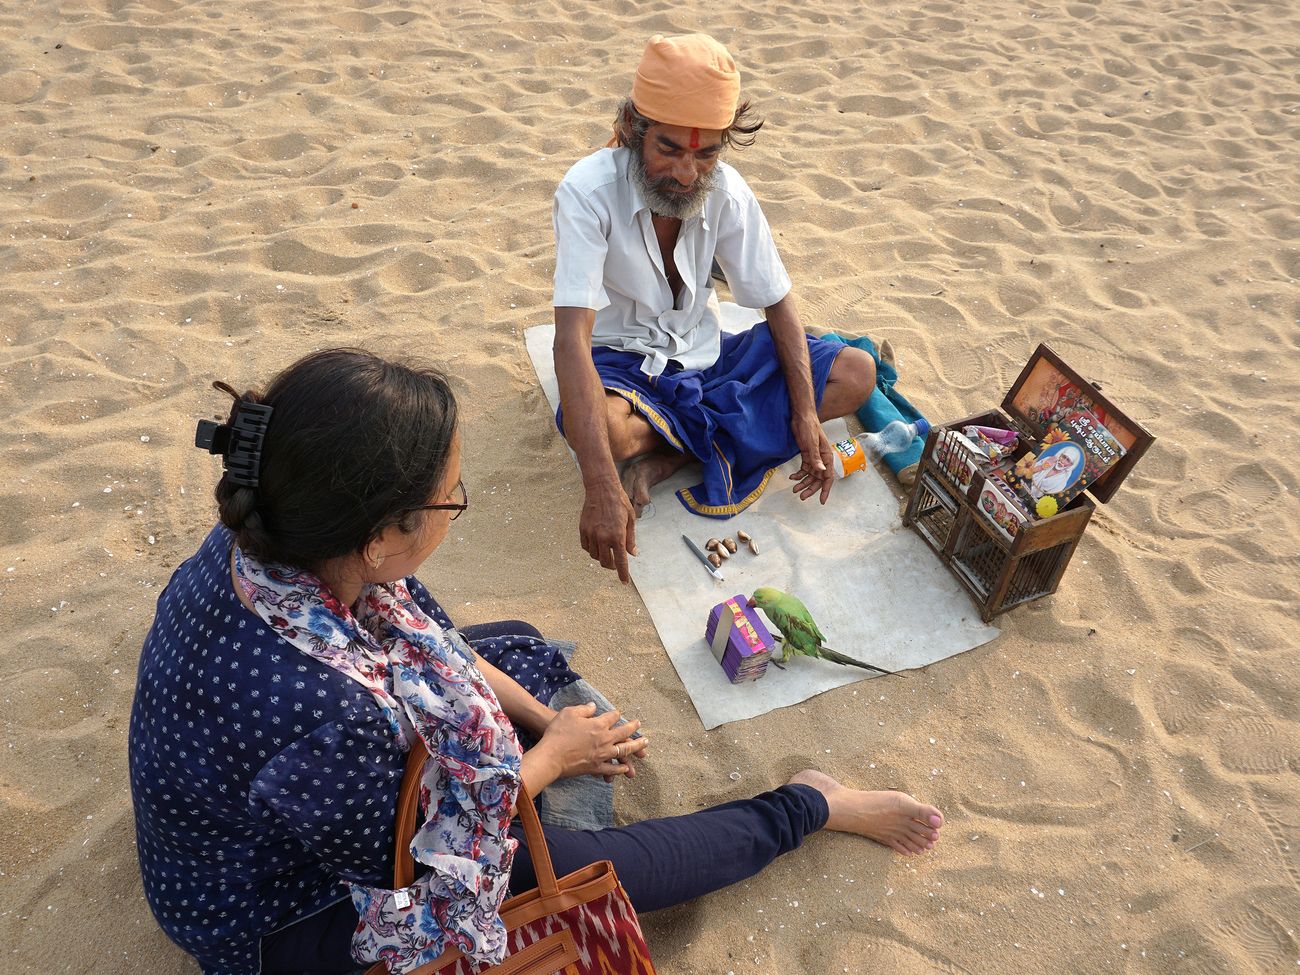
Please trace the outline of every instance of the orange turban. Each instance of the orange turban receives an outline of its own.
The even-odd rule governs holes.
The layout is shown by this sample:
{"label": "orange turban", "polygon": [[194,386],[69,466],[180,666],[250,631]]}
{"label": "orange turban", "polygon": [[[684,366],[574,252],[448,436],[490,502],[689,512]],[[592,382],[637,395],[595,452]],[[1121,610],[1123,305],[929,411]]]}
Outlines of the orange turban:
{"label": "orange turban", "polygon": [[710,130],[725,130],[733,123],[739,97],[740,75],[734,61],[723,45],[704,33],[667,37],[657,34],[649,40],[635,76],[631,97],[637,112],[659,123]]}

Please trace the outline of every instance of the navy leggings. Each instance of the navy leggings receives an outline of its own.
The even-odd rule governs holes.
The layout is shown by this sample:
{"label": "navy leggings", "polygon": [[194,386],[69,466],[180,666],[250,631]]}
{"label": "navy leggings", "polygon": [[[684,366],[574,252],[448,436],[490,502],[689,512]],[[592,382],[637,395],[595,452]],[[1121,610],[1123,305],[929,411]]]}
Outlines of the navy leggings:
{"label": "navy leggings", "polygon": [[[557,877],[603,859],[612,861],[621,882],[638,913],[670,907],[753,876],[779,856],[799,847],[805,837],[823,828],[829,812],[823,795],[809,786],[788,785],[750,799],[738,800],[682,816],[643,821],[622,827],[597,831],[581,831],[543,827]],[[521,841],[514,862],[509,884],[511,894],[522,893],[537,886],[532,861],[524,842],[522,827],[516,821],[510,832]]]}
{"label": "navy leggings", "polygon": [[[828,816],[827,802],[819,791],[803,785],[788,785],[749,799],[734,801],[686,815],[646,821],[602,831],[567,830],[546,826],[543,833],[558,877],[603,859],[612,861],[621,882],[638,913],[669,907],[751,877],[779,856],[800,846],[805,837],[823,828]],[[357,971],[349,947],[358,916],[347,899],[262,939],[263,975],[320,975]],[[520,841],[510,878],[510,894],[519,894],[536,886],[533,864],[518,822],[510,830]],[[470,640],[523,632],[517,622],[463,628],[463,634]]]}

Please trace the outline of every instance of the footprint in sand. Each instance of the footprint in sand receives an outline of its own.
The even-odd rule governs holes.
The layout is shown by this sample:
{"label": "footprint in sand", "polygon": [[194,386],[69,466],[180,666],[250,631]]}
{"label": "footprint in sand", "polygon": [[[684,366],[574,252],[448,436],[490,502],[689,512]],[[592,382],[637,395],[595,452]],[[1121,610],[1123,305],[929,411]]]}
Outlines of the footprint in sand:
{"label": "footprint in sand", "polygon": [[1275,916],[1265,905],[1275,909],[1279,906],[1273,891],[1261,890],[1242,894],[1246,903],[1227,916],[1220,924],[1220,931],[1251,958],[1259,972],[1273,972],[1296,967],[1290,957],[1294,952],[1295,941],[1287,923]]}
{"label": "footprint in sand", "polygon": [[832,331],[845,335],[861,333],[860,321],[863,315],[871,312],[874,298],[870,291],[858,285],[840,285],[828,290],[816,292],[801,300],[802,315],[809,327],[819,334]]}
{"label": "footprint in sand", "polygon": [[1257,814],[1263,823],[1284,866],[1293,884],[1300,891],[1300,794],[1293,788],[1290,795],[1284,795],[1281,790],[1285,783],[1279,783],[1278,787],[1253,786],[1252,791],[1253,804]]}
{"label": "footprint in sand", "polygon": [[512,136],[517,135],[517,122],[501,114],[483,114],[483,109],[478,109],[476,114],[471,117],[458,119],[450,128],[447,137],[449,143],[459,145],[496,146],[509,141]]}
{"label": "footprint in sand", "polygon": [[1195,480],[1187,480],[1162,495],[1157,505],[1161,520],[1190,533],[1219,536],[1227,532],[1239,531],[1260,517],[1260,513],[1279,500],[1282,495],[1282,486],[1276,476],[1259,463],[1238,464],[1218,486]]}
{"label": "footprint in sand", "polygon": [[102,392],[100,396],[59,400],[34,407],[28,415],[38,429],[45,427],[45,433],[53,432],[48,428],[69,428],[96,421],[127,411],[134,405],[135,397],[126,395],[107,395]]}
{"label": "footprint in sand", "polygon": [[1283,731],[1266,718],[1257,716],[1243,716],[1230,720],[1217,737],[1220,760],[1226,769],[1249,775],[1272,775],[1285,771],[1294,759],[1300,758],[1300,752],[1294,740],[1289,740]]}
{"label": "footprint in sand", "polygon": [[[1212,666],[1198,667],[1169,664],[1164,666],[1161,678],[1152,691],[1152,698],[1156,712],[1167,733],[1177,735],[1187,732],[1196,735],[1204,732],[1206,724],[1217,716],[1221,710],[1216,685],[1223,679]],[[1176,642],[1173,647],[1181,654],[1181,649]]]}
{"label": "footprint in sand", "polygon": [[1180,657],[1192,662],[1218,668],[1225,668],[1229,662],[1229,652],[1223,640],[1203,629],[1183,627],[1174,632],[1172,645],[1177,651]]}
{"label": "footprint in sand", "polygon": [[1256,510],[1269,506],[1280,499],[1285,488],[1280,482],[1277,476],[1259,463],[1249,463],[1236,466],[1224,481],[1224,487],[1229,496],[1251,509]]}
{"label": "footprint in sand", "polygon": [[[1197,574],[1206,585],[1228,596],[1245,600],[1277,603],[1289,608],[1295,605],[1295,592],[1290,582],[1300,565],[1300,557],[1278,556],[1261,548],[1248,537],[1231,548],[1220,545],[1207,546],[1196,567]],[[1260,571],[1263,565],[1271,566],[1269,572]]]}
{"label": "footprint in sand", "polygon": [[1092,215],[1093,206],[1087,197],[1070,190],[1051,187],[1048,191],[1048,210],[1059,229],[1069,230],[1081,224],[1087,224]]}
{"label": "footprint in sand", "polygon": [[941,381],[952,388],[964,390],[977,389],[985,390],[994,386],[993,380],[996,374],[991,355],[981,346],[977,346],[971,343],[962,343],[946,350],[937,359],[936,366]]}
{"label": "footprint in sand", "polygon": [[1158,952],[1167,957],[1178,957],[1178,962],[1176,969],[1177,975],[1221,975],[1233,971],[1231,955],[1217,946],[1200,927],[1178,926],[1155,937],[1147,953],[1155,957]]}

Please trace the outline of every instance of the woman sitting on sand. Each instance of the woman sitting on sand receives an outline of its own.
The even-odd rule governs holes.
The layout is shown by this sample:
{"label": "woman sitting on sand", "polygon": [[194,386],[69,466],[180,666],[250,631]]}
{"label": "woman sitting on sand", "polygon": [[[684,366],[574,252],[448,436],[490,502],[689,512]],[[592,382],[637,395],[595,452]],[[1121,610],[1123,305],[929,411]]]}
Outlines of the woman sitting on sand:
{"label": "woman sitting on sand", "polygon": [[[301,359],[274,379],[265,394],[237,397],[226,425],[200,424],[199,440],[223,455],[226,470],[215,491],[221,520],[164,589],[142,655],[130,731],[131,778],[144,889],[163,931],[212,973],[346,972],[359,967],[351,947],[358,920],[391,883],[396,798],[409,745],[418,736],[431,752],[425,779],[438,790],[428,811],[433,858],[422,922],[425,952],[453,944],[478,961],[498,961],[503,942],[498,911],[503,898],[534,886],[531,860],[510,817],[521,781],[535,795],[562,777],[630,775],[648,740],[591,705],[554,711],[541,702],[576,676],[535,630],[519,622],[458,630],[413,575],[469,505],[463,482],[455,400],[443,375],[353,350],[328,350]],[[822,827],[861,834],[907,855],[926,851],[939,839],[940,811],[900,793],[855,791],[810,770],[773,792],[683,816],[599,831],[546,830],[558,874],[610,859],[638,911],[667,907],[748,877]],[[381,937],[365,924],[356,934],[359,953],[373,958]],[[538,744],[521,753],[514,729],[529,733]]]}

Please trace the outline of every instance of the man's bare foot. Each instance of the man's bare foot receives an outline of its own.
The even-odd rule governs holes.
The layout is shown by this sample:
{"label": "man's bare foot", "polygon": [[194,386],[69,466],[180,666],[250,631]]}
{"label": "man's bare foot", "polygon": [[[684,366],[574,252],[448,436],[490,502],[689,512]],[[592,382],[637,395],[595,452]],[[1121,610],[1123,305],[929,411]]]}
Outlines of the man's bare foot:
{"label": "man's bare foot", "polygon": [[675,451],[664,451],[656,450],[639,456],[629,461],[624,468],[621,475],[622,484],[633,506],[638,519],[650,501],[650,489],[680,468],[686,461],[685,455]]}
{"label": "man's bare foot", "polygon": [[880,343],[878,351],[881,361],[886,364],[897,370],[897,359],[895,351],[890,340],[886,339]]}
{"label": "man's bare foot", "polygon": [[918,802],[910,796],[896,791],[869,791],[850,789],[824,773],[809,769],[792,776],[790,783],[810,786],[825,795],[830,812],[825,828],[864,836],[907,856],[928,852],[938,842],[943,816],[936,807]]}

